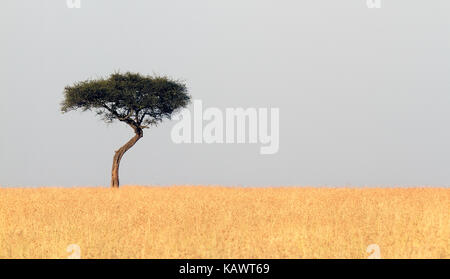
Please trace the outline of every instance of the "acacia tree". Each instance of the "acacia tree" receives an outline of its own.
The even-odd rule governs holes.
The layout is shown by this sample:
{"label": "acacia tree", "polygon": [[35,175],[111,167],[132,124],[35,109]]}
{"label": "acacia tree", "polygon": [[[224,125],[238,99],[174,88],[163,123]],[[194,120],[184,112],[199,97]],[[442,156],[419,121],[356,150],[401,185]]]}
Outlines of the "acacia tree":
{"label": "acacia tree", "polygon": [[111,187],[115,188],[119,188],[119,168],[120,162],[125,152],[135,145],[138,140],[143,137],[143,129],[156,125],[165,118],[170,119],[173,113],[179,109],[187,106],[190,100],[185,84],[179,81],[173,80],[166,77],[160,77],[144,76],[137,73],[130,73],[128,72],[124,74],[115,73],[106,79],[89,80],[78,82],[71,86],[66,86],[64,92],[64,99],[61,105],[61,109],[63,113],[73,110],[80,109],[84,111],[94,111],[108,123],[118,120],[127,124],[132,128],[135,134],[129,141],[114,153],[111,177]]}

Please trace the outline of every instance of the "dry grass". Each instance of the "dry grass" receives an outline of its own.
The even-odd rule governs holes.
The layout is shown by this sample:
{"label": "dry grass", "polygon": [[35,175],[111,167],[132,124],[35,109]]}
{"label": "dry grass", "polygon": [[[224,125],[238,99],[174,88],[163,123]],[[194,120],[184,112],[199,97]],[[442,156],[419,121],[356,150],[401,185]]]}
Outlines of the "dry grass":
{"label": "dry grass", "polygon": [[116,190],[101,188],[76,188],[0,189],[0,258],[66,258],[69,253],[65,250],[70,243],[78,244],[81,248],[81,258],[368,258],[367,246],[374,243],[379,245],[382,258],[446,258],[450,253],[450,188],[368,189],[342,188],[238,188],[181,186],[177,187],[139,187],[129,186]]}

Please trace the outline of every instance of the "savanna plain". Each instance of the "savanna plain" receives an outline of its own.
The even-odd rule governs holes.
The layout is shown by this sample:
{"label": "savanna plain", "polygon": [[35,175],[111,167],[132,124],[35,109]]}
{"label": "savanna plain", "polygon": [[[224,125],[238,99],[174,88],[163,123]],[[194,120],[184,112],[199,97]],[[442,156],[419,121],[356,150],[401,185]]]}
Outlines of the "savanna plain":
{"label": "savanna plain", "polygon": [[[208,186],[173,186],[167,187],[125,186],[118,189],[95,187],[62,188],[52,187],[30,188],[0,188],[0,258],[67,258],[72,252],[68,247],[72,244],[80,248],[79,253],[80,258],[316,258],[367,258],[376,252],[380,258],[450,258],[450,189],[427,187],[399,188],[340,188],[286,187],[255,188]],[[369,245],[379,247],[378,251],[366,250]]]}

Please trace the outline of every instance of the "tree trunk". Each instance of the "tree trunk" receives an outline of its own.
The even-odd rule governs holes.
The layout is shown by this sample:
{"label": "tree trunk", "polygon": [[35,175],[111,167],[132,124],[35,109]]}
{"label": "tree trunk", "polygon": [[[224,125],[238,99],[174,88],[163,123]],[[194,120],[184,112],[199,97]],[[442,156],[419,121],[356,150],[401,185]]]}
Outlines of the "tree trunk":
{"label": "tree trunk", "polygon": [[119,188],[119,167],[122,157],[125,153],[127,151],[141,138],[143,137],[143,131],[142,129],[137,127],[133,127],[133,128],[135,132],[135,136],[128,141],[128,142],[115,152],[115,154],[113,160],[112,170],[111,185],[112,188]]}

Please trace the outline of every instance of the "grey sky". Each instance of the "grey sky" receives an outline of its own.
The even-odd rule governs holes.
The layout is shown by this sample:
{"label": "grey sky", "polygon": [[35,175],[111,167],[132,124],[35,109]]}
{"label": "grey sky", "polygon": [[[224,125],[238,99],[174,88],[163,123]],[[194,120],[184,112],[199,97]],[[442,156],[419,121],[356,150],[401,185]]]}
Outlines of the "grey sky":
{"label": "grey sky", "polygon": [[169,133],[175,122],[170,121],[146,131],[143,139],[125,155],[120,168],[121,184],[169,185],[173,184],[270,185],[450,185],[450,2],[445,0],[422,1],[400,0],[382,0],[382,9],[367,9],[366,0],[254,1],[231,0],[223,1],[141,1],[81,0],[81,9],[68,9],[64,0],[31,1],[7,0],[0,3],[0,186],[38,186],[109,185],[113,152],[132,136],[132,129],[121,123],[106,125],[91,112],[61,114],[59,108],[64,86],[80,80],[108,75],[115,70],[162,74],[185,80],[194,99],[202,99],[204,107],[278,107],[280,111],[280,151],[274,155],[259,155],[260,144],[173,144]]}

